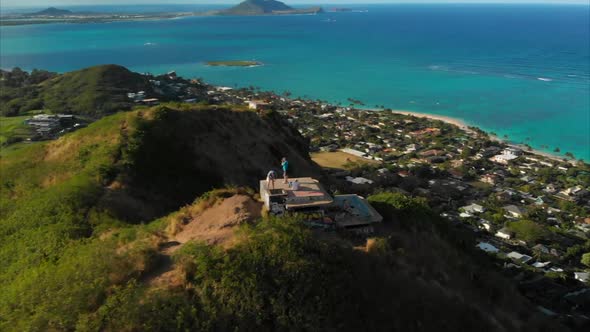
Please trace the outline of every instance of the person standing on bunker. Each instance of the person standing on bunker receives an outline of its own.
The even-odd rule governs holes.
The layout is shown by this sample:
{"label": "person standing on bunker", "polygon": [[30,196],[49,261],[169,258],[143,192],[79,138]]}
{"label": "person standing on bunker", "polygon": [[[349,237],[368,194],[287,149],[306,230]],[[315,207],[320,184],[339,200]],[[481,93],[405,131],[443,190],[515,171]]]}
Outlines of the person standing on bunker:
{"label": "person standing on bunker", "polygon": [[267,186],[269,189],[273,189],[275,188],[275,184],[276,174],[274,170],[270,170],[267,175],[266,182],[267,180]]}
{"label": "person standing on bunker", "polygon": [[284,183],[287,184],[288,182],[288,172],[289,164],[286,158],[287,157],[283,157],[281,161],[281,165],[283,170]]}

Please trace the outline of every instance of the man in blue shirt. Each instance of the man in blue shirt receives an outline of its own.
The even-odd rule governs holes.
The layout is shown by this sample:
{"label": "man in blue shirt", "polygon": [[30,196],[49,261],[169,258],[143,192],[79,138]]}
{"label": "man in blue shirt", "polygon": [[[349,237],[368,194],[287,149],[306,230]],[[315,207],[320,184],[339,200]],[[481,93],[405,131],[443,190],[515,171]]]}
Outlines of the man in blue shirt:
{"label": "man in blue shirt", "polygon": [[287,184],[288,182],[288,174],[287,176],[288,167],[289,165],[287,160],[286,157],[283,157],[281,163],[281,164],[283,171],[284,183]]}

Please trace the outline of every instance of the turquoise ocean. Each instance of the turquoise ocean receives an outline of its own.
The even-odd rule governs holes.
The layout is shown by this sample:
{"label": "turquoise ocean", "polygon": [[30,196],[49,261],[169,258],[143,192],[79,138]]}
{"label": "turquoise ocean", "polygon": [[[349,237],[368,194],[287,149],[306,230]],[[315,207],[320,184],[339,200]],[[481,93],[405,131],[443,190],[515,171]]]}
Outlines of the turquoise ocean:
{"label": "turquoise ocean", "polygon": [[[200,77],[214,84],[229,86],[256,86],[277,92],[290,91],[294,95],[348,104],[347,98],[361,99],[370,108],[378,106],[454,117],[517,143],[526,143],[537,149],[551,151],[558,146],[562,153],[571,152],[578,158],[590,160],[590,5],[442,5],[380,5],[354,6],[358,11],[304,16],[258,17],[195,17],[167,20],[97,24],[61,24],[0,27],[0,65],[4,70],[16,66],[26,69],[39,68],[62,72],[98,64],[113,63],[124,65],[135,71],[158,73],[174,70],[184,77]],[[207,67],[204,61],[233,60],[260,60],[265,66],[249,68]],[[192,10],[196,8],[170,6],[151,10]],[[148,11],[151,7],[124,7],[128,11]]]}

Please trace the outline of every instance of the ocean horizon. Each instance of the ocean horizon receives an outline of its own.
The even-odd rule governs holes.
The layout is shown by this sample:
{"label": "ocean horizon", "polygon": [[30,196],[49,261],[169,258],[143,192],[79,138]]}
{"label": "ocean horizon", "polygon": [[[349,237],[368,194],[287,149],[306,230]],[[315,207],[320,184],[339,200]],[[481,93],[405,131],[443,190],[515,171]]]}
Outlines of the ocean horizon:
{"label": "ocean horizon", "polygon": [[[55,24],[0,27],[0,67],[7,69],[17,66],[29,70],[37,68],[63,72],[106,63],[120,64],[139,72],[163,73],[172,70],[185,77],[200,77],[213,84],[236,87],[255,86],[280,93],[290,91],[293,95],[348,105],[348,98],[362,101],[367,108],[384,107],[456,118],[518,144],[527,144],[540,151],[553,152],[556,147],[563,153],[570,152],[579,158],[590,161],[590,5],[461,5],[457,4],[421,5],[354,5],[368,12],[330,12],[320,15],[245,17],[191,17],[179,19],[91,24]],[[208,67],[205,62],[218,60],[254,60],[262,62],[263,66],[251,68],[225,67]],[[179,11],[190,6],[170,7],[169,11]],[[125,6],[127,11],[139,10],[140,6]]]}

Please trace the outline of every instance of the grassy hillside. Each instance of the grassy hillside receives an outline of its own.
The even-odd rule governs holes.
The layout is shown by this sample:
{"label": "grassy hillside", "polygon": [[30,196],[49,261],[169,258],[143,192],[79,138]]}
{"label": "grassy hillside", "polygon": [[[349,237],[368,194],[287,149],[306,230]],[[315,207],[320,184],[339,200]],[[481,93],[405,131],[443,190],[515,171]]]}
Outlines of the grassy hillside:
{"label": "grassy hillside", "polygon": [[9,86],[3,83],[0,98],[2,105],[0,109],[0,114],[13,116],[37,109],[47,109],[55,113],[65,113],[83,115],[96,118],[122,110],[128,109],[133,105],[127,97],[127,93],[143,90],[150,93],[151,87],[147,79],[139,74],[131,72],[123,67],[115,65],[102,65],[68,73],[44,80],[39,83],[33,81],[17,86]]}
{"label": "grassy hillside", "polygon": [[126,96],[127,92],[134,92],[142,90],[149,91],[150,87],[148,80],[139,74],[131,72],[124,67],[113,65],[91,67],[78,71],[67,73],[49,81],[42,83],[40,96],[44,103],[45,107],[55,112],[86,115],[96,117],[112,113],[119,110],[131,108],[132,104]]}
{"label": "grassy hillside", "polygon": [[22,116],[18,117],[0,117],[0,146],[7,144],[13,143],[31,136],[31,129],[23,122],[30,117],[28,116]]}
{"label": "grassy hillside", "polygon": [[[268,168],[279,161],[286,154],[300,170],[315,171],[308,158],[305,143],[295,131],[285,126],[274,114],[261,118],[251,112],[236,112],[226,109],[159,107],[110,116],[94,123],[88,127],[51,142],[37,143],[11,151],[0,158],[0,294],[2,305],[0,311],[0,329],[21,330],[70,329],[75,325],[78,315],[98,308],[114,285],[124,284],[132,278],[137,278],[146,270],[155,246],[154,234],[144,233],[144,227],[130,225],[141,221],[147,222],[191,202],[202,193],[212,188],[230,184],[247,185],[264,176]],[[101,237],[116,229],[114,237]],[[129,241],[134,242],[122,251]]]}
{"label": "grassy hillside", "polygon": [[161,256],[172,240],[169,229],[179,222],[199,222],[199,212],[237,193],[252,195],[253,190],[225,190],[204,194],[208,190],[229,185],[253,187],[282,156],[289,157],[295,175],[317,175],[303,138],[274,112],[261,116],[247,111],[171,104],[112,115],[55,141],[32,144],[1,156],[0,166],[0,331],[153,331],[300,330],[501,331],[554,331],[562,328],[544,319],[504,278],[494,273],[483,255],[474,252],[472,240],[449,229],[428,208],[423,201],[396,194],[383,193],[369,198],[387,220],[371,241],[334,234],[311,232],[297,219],[268,219],[239,226],[236,244],[226,249],[197,242],[187,242],[172,256],[180,274],[180,285],[155,288],[145,281],[162,268]]}

